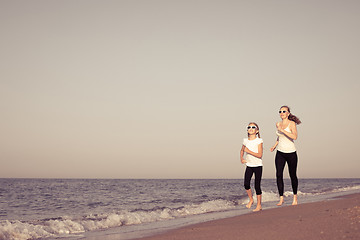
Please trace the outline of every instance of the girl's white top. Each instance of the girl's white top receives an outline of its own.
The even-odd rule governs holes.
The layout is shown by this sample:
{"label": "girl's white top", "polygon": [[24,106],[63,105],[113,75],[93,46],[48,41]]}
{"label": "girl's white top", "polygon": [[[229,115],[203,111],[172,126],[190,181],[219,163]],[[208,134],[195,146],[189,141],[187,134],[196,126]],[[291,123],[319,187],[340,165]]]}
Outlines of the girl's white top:
{"label": "girl's white top", "polygon": [[[284,134],[278,131],[276,131],[276,135],[277,134],[279,138],[279,142],[277,148],[278,151],[285,153],[291,153],[296,151],[296,148],[293,139],[292,139],[288,137]],[[289,127],[290,123],[284,130],[290,133],[292,133],[291,132]]]}
{"label": "girl's white top", "polygon": [[[258,145],[264,142],[263,141],[261,138],[256,138],[253,140],[249,140],[248,138],[244,138],[243,143],[243,145],[253,152],[258,153]],[[263,166],[262,161],[263,160],[245,152],[244,153],[247,167],[254,167]]]}

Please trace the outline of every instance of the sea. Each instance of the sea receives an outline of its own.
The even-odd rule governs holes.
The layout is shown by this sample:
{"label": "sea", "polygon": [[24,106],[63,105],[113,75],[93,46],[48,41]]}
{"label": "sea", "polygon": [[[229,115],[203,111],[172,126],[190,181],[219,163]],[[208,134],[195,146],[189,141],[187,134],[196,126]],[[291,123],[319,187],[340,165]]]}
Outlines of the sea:
{"label": "sea", "polygon": [[[248,201],[247,195],[243,187],[243,179],[0,179],[0,240],[53,239],[76,240],[80,239],[97,240],[128,240],[152,235],[173,229],[202,222],[245,214],[254,213],[245,207]],[[360,178],[352,179],[299,179],[299,204],[303,203],[327,200],[353,193],[360,193]],[[276,179],[263,179],[261,184],[262,190],[262,205],[263,209],[275,208],[278,198],[276,183]],[[290,179],[285,179],[285,205],[292,205],[292,193]]]}

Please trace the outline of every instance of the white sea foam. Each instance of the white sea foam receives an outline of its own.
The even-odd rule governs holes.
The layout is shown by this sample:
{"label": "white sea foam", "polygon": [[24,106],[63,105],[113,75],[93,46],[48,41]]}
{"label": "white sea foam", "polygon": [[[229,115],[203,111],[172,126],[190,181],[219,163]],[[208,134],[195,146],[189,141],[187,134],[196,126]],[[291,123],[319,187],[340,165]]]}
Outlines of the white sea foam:
{"label": "white sea foam", "polygon": [[26,223],[23,223],[19,221],[10,222],[6,220],[1,222],[0,223],[0,239],[3,240],[17,240],[34,239],[42,237],[44,238],[53,236],[54,235],[44,229],[44,226],[40,226]]}
{"label": "white sea foam", "polygon": [[347,191],[358,190],[360,189],[360,185],[356,185],[358,186],[346,187],[345,187],[337,189],[332,190],[332,192],[343,192]]}
{"label": "white sea foam", "polygon": [[[268,191],[263,191],[262,194],[262,200],[263,204],[265,202],[270,202],[277,201],[279,198],[277,193],[271,191],[267,192]],[[248,198],[244,198],[246,199],[239,200],[239,204],[240,204],[244,205],[248,203]],[[253,198],[256,199],[256,194],[254,191],[253,196]]]}
{"label": "white sea foam", "polygon": [[28,223],[17,221],[7,221],[7,220],[0,222],[0,240],[20,240],[42,238],[73,234],[78,234],[83,232],[122,226],[123,225],[131,225],[159,221],[207,213],[212,212],[229,210],[235,208],[237,204],[232,201],[222,200],[220,199],[211,201],[203,202],[199,204],[194,204],[186,205],[180,208],[175,209],[165,208],[161,210],[147,211],[137,211],[131,212],[127,211],[123,211],[115,213],[98,215],[91,215],[78,219],[73,219],[66,217],[54,220],[46,220],[32,223],[28,222]]}
{"label": "white sea foam", "polygon": [[[300,191],[298,191],[297,194],[299,196],[315,195],[312,193],[304,193]],[[291,191],[286,191],[285,193],[284,191],[284,196],[287,197],[293,196],[293,192]]]}
{"label": "white sea foam", "polygon": [[[6,240],[18,239],[20,240],[52,237],[61,235],[76,234],[83,233],[83,232],[122,226],[123,225],[131,225],[165,220],[213,212],[225,211],[235,209],[242,200],[234,201],[219,199],[195,204],[191,204],[178,208],[173,209],[167,208],[150,211],[145,211],[141,210],[132,212],[127,211],[123,211],[115,213],[98,215],[91,215],[77,219],[71,219],[69,216],[54,220],[46,220],[33,223],[26,223],[18,221],[4,221],[0,223],[0,240]],[[275,193],[264,193],[264,201],[268,201],[273,200]]]}

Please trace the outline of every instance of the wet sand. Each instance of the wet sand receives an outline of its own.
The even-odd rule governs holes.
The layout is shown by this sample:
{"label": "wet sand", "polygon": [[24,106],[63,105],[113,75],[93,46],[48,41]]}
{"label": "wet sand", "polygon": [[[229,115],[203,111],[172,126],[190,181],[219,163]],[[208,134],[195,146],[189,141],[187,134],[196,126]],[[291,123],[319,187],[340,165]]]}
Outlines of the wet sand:
{"label": "wet sand", "polygon": [[360,194],[353,194],[330,200],[319,202],[300,204],[296,206],[283,206],[271,209],[263,210],[259,212],[242,215],[235,217],[211,221],[169,231],[155,236],[140,238],[142,240],[244,240],[276,240],[280,239],[285,240],[321,240],[360,239]]}

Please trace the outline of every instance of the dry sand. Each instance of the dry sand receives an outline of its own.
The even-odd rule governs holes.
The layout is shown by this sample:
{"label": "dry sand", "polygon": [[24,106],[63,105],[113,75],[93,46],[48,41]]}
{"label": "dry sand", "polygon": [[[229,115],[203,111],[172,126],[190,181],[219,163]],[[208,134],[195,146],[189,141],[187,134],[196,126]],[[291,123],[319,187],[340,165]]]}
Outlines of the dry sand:
{"label": "dry sand", "polygon": [[300,204],[296,206],[284,206],[230,218],[212,221],[198,224],[170,231],[156,236],[141,238],[141,240],[243,240],[312,240],[334,240],[349,239],[360,240],[360,194],[354,194],[332,200],[310,203]]}

